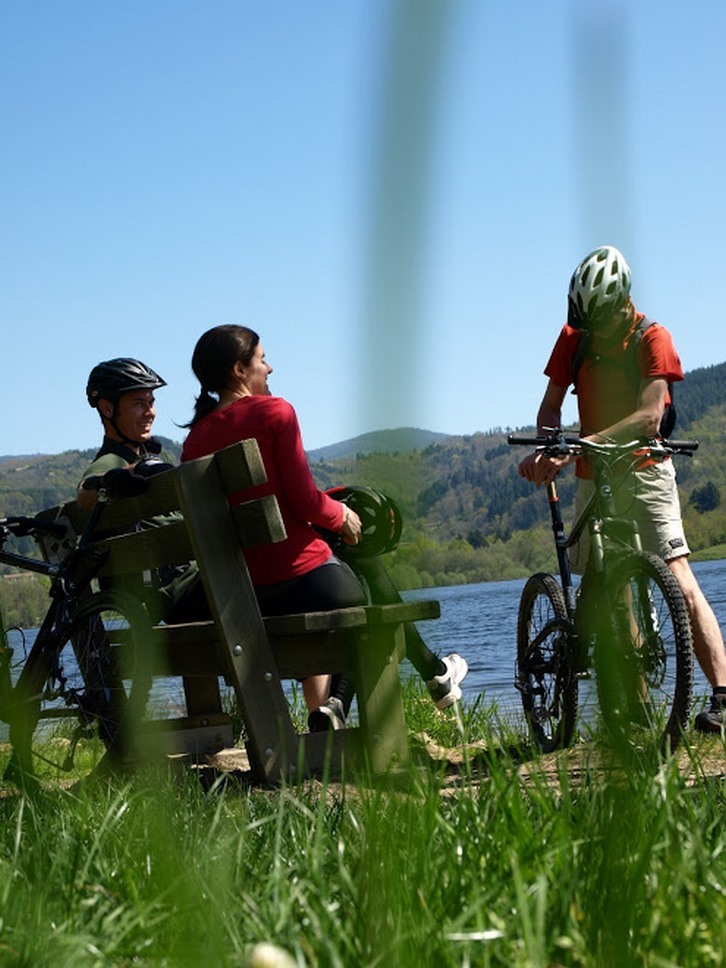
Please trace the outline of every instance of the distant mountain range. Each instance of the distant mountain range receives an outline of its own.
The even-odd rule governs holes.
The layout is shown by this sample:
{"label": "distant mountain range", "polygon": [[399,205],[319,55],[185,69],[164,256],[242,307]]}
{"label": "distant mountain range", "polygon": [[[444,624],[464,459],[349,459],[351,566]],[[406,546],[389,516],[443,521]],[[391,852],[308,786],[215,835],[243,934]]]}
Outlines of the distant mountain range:
{"label": "distant mountain range", "polygon": [[[408,427],[370,432],[356,437],[307,452],[310,462],[324,462],[352,458],[358,455],[406,453],[426,448],[431,444],[442,443],[459,435],[439,433],[417,428]],[[677,427],[683,432],[710,407],[726,402],[726,362],[689,371],[684,382],[676,385],[674,392],[677,415]]]}
{"label": "distant mountain range", "polygon": [[[440,433],[418,428],[406,427],[371,432],[307,452],[317,480],[326,481],[337,476],[332,464],[344,464],[346,474],[352,474],[351,462],[358,462],[372,468],[371,459],[376,455],[386,458],[427,453],[433,450],[441,455],[451,449],[464,460],[468,447],[472,453],[482,448],[487,451],[505,441],[504,431],[465,436]],[[0,457],[0,514],[25,513],[71,498],[83,471],[95,453],[95,448],[62,452],[56,455],[41,454]],[[698,422],[706,413],[726,404],[726,362],[688,372],[685,382],[675,385],[675,400],[678,416],[675,437],[687,435],[693,423]],[[432,473],[437,477],[448,470],[444,465],[435,469],[428,466],[421,479],[408,481],[406,490],[419,490],[429,485]],[[166,438],[161,438],[161,443],[175,461],[179,459],[181,444]]]}
{"label": "distant mountain range", "polygon": [[343,441],[307,452],[308,459],[315,462],[328,461],[374,453],[384,453],[389,454],[404,453],[425,448],[431,444],[444,441],[451,435],[415,428],[399,428],[371,432]]}
{"label": "distant mountain range", "polygon": [[[322,489],[342,484],[369,486],[382,491],[398,502],[405,526],[401,544],[390,560],[395,581],[402,588],[518,577],[554,564],[545,496],[516,474],[522,451],[507,445],[505,429],[468,435],[450,435],[409,427],[368,433],[308,453],[314,479]],[[689,372],[686,380],[674,391],[678,413],[676,437],[699,439],[702,445],[693,459],[678,461],[680,493],[691,548],[718,556],[726,546],[726,363]],[[70,500],[96,448],[55,454],[0,458],[0,515],[27,514]],[[568,510],[575,488],[574,474],[563,475],[558,492],[563,509]],[[180,444],[163,438],[163,447],[178,461]]]}

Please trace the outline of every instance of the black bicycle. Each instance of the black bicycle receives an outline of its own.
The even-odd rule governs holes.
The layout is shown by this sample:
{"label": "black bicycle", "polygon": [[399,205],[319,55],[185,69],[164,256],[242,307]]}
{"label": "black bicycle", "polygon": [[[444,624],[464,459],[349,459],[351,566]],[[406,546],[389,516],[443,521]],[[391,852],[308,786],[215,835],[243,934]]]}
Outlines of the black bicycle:
{"label": "black bicycle", "polygon": [[[50,605],[30,649],[17,656],[6,644],[0,655],[0,720],[8,724],[13,753],[4,778],[20,783],[39,776],[49,765],[63,772],[73,769],[77,745],[82,738],[98,737],[107,758],[118,765],[131,756],[151,685],[151,623],[140,598],[119,590],[102,589],[97,578],[106,557],[93,537],[111,492],[98,477],[91,483],[99,489],[97,502],[77,540],[69,523],[42,516],[0,518],[0,562],[50,578]],[[48,561],[5,549],[10,537],[29,536],[52,551]],[[124,656],[123,670],[117,660],[117,653]]]}
{"label": "black bicycle", "polygon": [[[507,443],[529,446],[548,456],[587,455],[594,470],[594,492],[566,535],[555,482],[546,486],[559,571],[559,580],[547,573],[532,574],[523,588],[518,615],[515,681],[534,742],[545,753],[570,745],[574,734],[578,709],[578,680],[587,677],[594,666],[599,707],[607,729],[621,748],[674,750],[687,724],[692,700],[693,666],[692,634],[687,608],[677,580],[660,557],[643,551],[636,523],[616,514],[615,491],[645,458],[659,461],[676,454],[691,456],[698,442],[641,440],[621,444],[591,442],[556,430],[546,436],[510,435]],[[568,553],[587,529],[589,541],[587,559],[579,589],[574,585]]]}

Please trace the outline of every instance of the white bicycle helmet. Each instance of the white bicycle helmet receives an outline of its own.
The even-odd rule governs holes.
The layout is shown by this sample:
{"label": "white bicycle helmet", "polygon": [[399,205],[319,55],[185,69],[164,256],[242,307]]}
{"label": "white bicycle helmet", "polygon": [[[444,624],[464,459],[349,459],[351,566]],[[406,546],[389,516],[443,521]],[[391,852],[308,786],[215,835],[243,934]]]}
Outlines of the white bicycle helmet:
{"label": "white bicycle helmet", "polygon": [[614,246],[602,246],[589,253],[576,269],[571,278],[568,295],[569,315],[568,321],[575,328],[588,328],[595,327],[624,306],[630,294],[631,284],[631,271],[622,253]]}

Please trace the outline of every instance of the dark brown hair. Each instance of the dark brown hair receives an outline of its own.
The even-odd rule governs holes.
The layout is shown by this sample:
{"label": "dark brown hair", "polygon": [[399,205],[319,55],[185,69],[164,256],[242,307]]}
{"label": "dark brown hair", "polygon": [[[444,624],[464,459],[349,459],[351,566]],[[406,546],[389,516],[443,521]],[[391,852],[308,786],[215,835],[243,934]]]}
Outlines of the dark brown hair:
{"label": "dark brown hair", "polygon": [[224,324],[209,329],[198,340],[192,356],[192,369],[200,384],[201,390],[195,401],[194,415],[186,428],[191,428],[201,419],[217,407],[219,394],[225,388],[234,364],[239,361],[246,366],[251,363],[259,340],[258,334],[246,327],[233,324]]}

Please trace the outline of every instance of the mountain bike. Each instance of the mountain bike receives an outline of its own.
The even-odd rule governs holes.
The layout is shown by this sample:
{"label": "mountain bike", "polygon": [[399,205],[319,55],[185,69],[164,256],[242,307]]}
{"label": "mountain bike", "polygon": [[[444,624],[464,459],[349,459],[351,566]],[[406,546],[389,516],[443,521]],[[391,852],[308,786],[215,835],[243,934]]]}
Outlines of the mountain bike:
{"label": "mountain bike", "polygon": [[[97,578],[106,557],[93,537],[112,490],[104,486],[102,478],[95,478],[93,484],[98,490],[98,500],[77,540],[69,522],[42,517],[13,516],[0,519],[0,562],[47,577],[50,581],[50,604],[32,645],[19,656],[5,643],[0,655],[0,719],[8,725],[13,754],[3,776],[21,784],[35,778],[50,766],[60,771],[71,771],[79,740],[97,736],[109,761],[121,763],[130,756],[151,685],[151,623],[140,599],[121,590],[102,589]],[[11,536],[31,538],[53,552],[46,561],[5,548]],[[122,645],[128,665],[120,670],[113,647]]]}
{"label": "mountain bike", "polygon": [[[549,574],[536,573],[526,581],[519,604],[515,679],[533,741],[544,753],[568,746],[573,739],[578,709],[578,683],[594,669],[600,713],[607,729],[619,748],[674,750],[686,726],[692,701],[693,663],[692,634],[687,607],[676,579],[660,557],[643,551],[637,524],[616,513],[615,492],[645,458],[660,461],[676,454],[690,456],[698,447],[697,442],[664,440],[596,443],[555,430],[542,437],[511,433],[508,444],[534,446],[537,452],[549,456],[587,456],[594,471],[594,491],[569,531],[565,531],[555,481],[546,486],[560,580]],[[568,552],[587,531],[588,554],[579,588],[574,583]]]}

